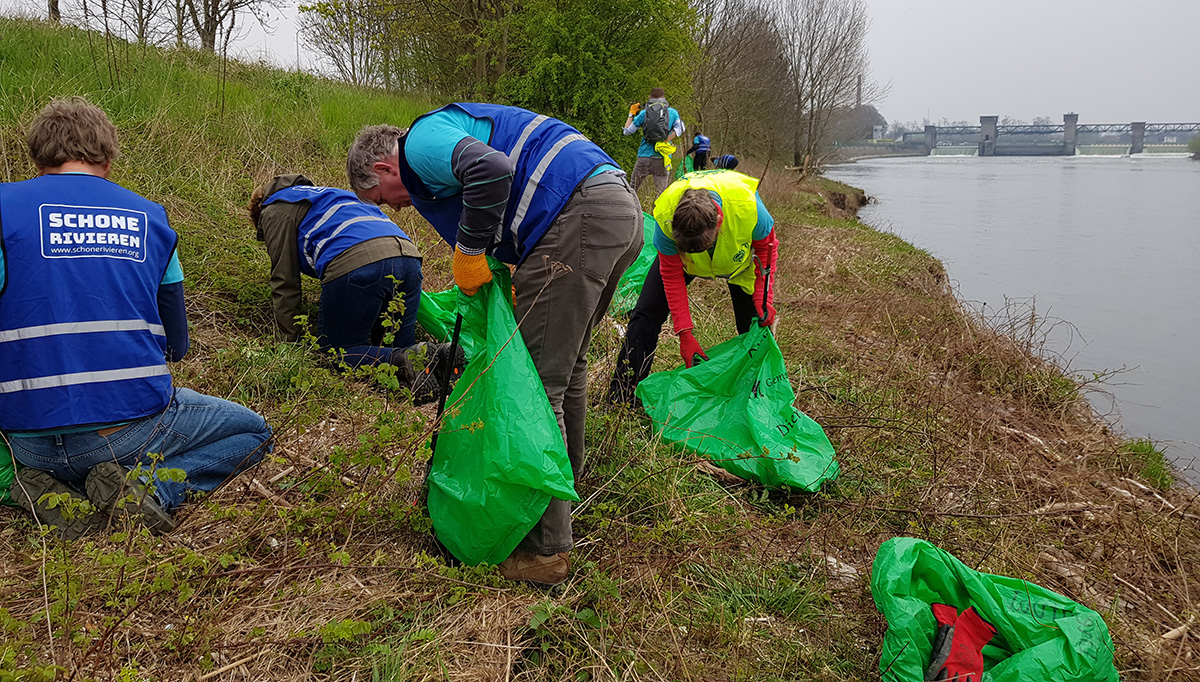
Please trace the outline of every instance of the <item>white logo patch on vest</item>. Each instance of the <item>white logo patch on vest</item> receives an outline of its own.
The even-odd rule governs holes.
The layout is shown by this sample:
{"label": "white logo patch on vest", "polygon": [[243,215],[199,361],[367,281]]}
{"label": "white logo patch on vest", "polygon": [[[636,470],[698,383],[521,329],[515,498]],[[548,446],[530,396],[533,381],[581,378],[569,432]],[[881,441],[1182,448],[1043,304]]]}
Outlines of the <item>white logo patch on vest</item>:
{"label": "white logo patch on vest", "polygon": [[44,204],[39,207],[42,255],[46,258],[76,258],[99,257],[145,262],[147,253],[148,216],[144,212],[112,207],[90,207]]}

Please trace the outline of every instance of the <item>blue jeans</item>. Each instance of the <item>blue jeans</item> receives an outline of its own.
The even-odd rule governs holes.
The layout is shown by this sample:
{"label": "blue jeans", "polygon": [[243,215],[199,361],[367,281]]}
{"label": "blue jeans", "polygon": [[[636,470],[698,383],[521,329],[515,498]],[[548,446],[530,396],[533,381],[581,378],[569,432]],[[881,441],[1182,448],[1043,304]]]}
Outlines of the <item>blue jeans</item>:
{"label": "blue jeans", "polygon": [[[415,342],[415,329],[422,285],[421,259],[414,257],[391,257],[358,268],[343,276],[322,285],[317,332],[319,343],[323,351],[332,348],[344,350],[344,360],[352,367],[389,361],[393,349],[411,347]],[[392,343],[382,347],[382,340],[386,330],[381,323],[381,316],[387,312],[388,305],[397,293],[402,297],[403,307]]]}
{"label": "blue jeans", "polygon": [[178,388],[168,407],[160,413],[137,420],[105,437],[94,431],[52,436],[16,437],[8,439],[14,455],[22,465],[46,471],[83,492],[83,482],[92,467],[106,461],[115,461],[128,468],[140,464],[151,467],[149,452],[162,455],[157,467],[182,469],[187,475],[184,483],[155,479],[156,493],[164,509],[170,511],[184,501],[186,492],[209,492],[242,470],[260,461],[272,446],[266,444],[272,433],[264,418],[246,407],[184,388]]}

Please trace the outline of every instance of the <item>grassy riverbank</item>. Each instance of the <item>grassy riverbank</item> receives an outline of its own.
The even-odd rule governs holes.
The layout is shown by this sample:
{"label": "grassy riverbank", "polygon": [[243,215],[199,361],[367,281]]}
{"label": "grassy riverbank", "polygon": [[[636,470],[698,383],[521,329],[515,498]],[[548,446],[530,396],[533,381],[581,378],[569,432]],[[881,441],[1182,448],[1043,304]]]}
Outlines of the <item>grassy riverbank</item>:
{"label": "grassy riverbank", "polygon": [[[853,217],[862,194],[826,180],[800,186],[773,169],[762,188],[780,231],[779,334],[800,408],[824,425],[839,453],[843,475],[819,494],[787,496],[712,478],[691,458],[657,442],[644,416],[594,405],[588,422],[590,469],[581,485],[572,576],[564,591],[549,595],[504,581],[493,569],[450,567],[437,555],[415,497],[430,415],[363,379],[349,381],[332,373],[310,348],[273,343],[265,257],[241,209],[254,184],[277,172],[304,171],[319,183],[344,184],[344,150],[361,124],[408,121],[428,104],[255,66],[228,66],[198,54],[114,48],[78,31],[0,19],[0,149],[6,181],[32,173],[21,144],[23,127],[51,95],[86,94],[111,112],[124,144],[113,179],[166,205],[181,239],[193,330],[193,352],[174,372],[179,384],[245,403],[267,415],[279,435],[275,454],[262,468],[180,512],[178,531],[160,539],[129,531],[69,544],[42,537],[26,517],[0,508],[0,680],[14,668],[77,679],[468,680],[855,680],[876,678],[884,623],[871,602],[868,571],[878,544],[899,534],[927,538],[980,570],[1030,579],[1100,610],[1111,627],[1124,680],[1189,679],[1200,667],[1194,636],[1160,638],[1197,613],[1200,505],[1176,488],[1154,447],[1125,442],[1093,417],[1075,378],[1039,356],[1040,320],[1022,310],[984,321],[966,313],[953,296],[940,263],[902,240],[865,227]],[[710,345],[734,333],[726,293],[701,282],[694,294],[700,342]],[[396,218],[426,248],[426,287],[448,284],[449,250],[407,210]],[[620,323],[606,320],[593,343],[593,397],[612,371]],[[674,341],[664,336],[663,368],[674,364]]]}

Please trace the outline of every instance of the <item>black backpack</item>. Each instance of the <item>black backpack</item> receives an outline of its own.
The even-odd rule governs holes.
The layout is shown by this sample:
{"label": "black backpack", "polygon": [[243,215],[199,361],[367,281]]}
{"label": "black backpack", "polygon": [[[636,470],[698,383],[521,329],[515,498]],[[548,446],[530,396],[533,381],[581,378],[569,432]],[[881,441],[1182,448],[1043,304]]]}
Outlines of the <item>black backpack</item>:
{"label": "black backpack", "polygon": [[669,107],[667,100],[659,98],[649,100],[645,110],[645,114],[642,126],[645,140],[652,144],[666,140],[670,130]]}

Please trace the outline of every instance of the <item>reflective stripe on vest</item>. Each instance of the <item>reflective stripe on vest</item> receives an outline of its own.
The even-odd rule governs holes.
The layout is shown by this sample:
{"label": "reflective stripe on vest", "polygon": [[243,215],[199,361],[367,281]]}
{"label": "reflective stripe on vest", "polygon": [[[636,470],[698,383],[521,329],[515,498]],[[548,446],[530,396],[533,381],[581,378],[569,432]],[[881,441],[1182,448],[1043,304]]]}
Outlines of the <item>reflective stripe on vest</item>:
{"label": "reflective stripe on vest", "polygon": [[169,370],[165,363],[160,365],[120,369],[62,374],[0,382],[0,393],[8,393],[113,381],[169,375]]}
{"label": "reflective stripe on vest", "polygon": [[165,330],[162,325],[150,323],[139,319],[132,320],[117,320],[63,323],[33,326],[4,331],[0,331],[0,343],[50,336],[69,334],[77,334],[118,331],[148,331],[157,336],[165,337]]}
{"label": "reflective stripe on vest", "polygon": [[707,253],[688,254],[680,252],[685,272],[696,277],[725,279],[739,286],[748,293],[753,293],[755,277],[751,244],[757,221],[757,203],[755,195],[758,180],[733,171],[717,170],[689,173],[668,187],[655,202],[654,215],[660,229],[666,237],[673,240],[673,214],[684,192],[691,189],[714,191],[721,197],[723,220],[712,256]]}

